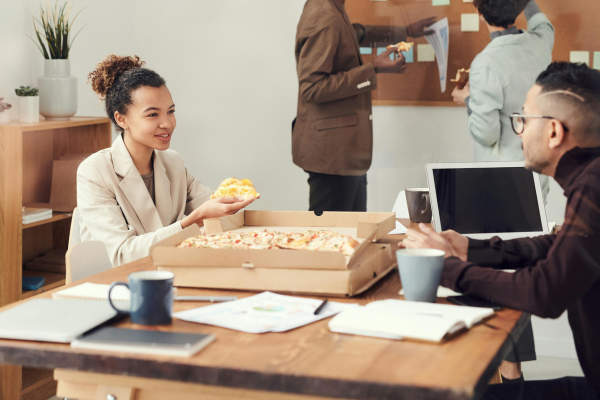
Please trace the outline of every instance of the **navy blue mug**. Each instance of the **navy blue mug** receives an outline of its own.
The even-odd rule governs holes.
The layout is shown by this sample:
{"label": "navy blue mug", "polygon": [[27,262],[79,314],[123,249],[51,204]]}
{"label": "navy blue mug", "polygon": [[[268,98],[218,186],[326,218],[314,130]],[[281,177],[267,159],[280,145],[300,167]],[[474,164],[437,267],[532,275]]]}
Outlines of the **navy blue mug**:
{"label": "navy blue mug", "polygon": [[[173,284],[174,274],[167,271],[141,271],[133,273],[128,276],[129,283],[121,282],[115,282],[111,284],[108,295],[110,305],[119,313],[128,313],[132,322],[136,324],[149,325],[166,325],[172,323],[173,295]],[[130,311],[123,310],[116,308],[111,299],[111,293],[114,288],[120,285],[128,287],[130,291]]]}

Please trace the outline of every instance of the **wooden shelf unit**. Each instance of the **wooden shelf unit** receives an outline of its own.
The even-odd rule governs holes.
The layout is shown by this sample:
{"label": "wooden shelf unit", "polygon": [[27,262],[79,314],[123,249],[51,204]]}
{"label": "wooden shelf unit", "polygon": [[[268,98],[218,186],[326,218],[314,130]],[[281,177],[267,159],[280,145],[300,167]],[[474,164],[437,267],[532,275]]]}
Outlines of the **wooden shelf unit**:
{"label": "wooden shelf unit", "polygon": [[[11,121],[5,125],[0,125],[0,307],[62,285],[66,275],[23,270],[23,264],[53,249],[67,248],[72,215],[64,213],[54,213],[52,218],[26,225],[22,225],[22,207],[24,203],[35,202],[49,203],[53,162],[68,154],[77,153],[93,153],[111,146],[112,133],[111,124],[109,118],[89,117],[75,117],[64,121],[48,121],[42,120],[38,123],[22,123]],[[55,382],[49,378],[48,372],[30,371],[17,367],[0,365],[0,399],[4,395],[3,400],[45,400]],[[23,275],[45,276],[46,280],[44,287],[36,291],[21,291]]]}
{"label": "wooden shelf unit", "polygon": [[64,219],[66,219],[71,218],[72,214],[70,213],[53,213],[51,218],[31,223],[27,224],[23,224],[22,227],[23,230],[29,228],[50,223]]}

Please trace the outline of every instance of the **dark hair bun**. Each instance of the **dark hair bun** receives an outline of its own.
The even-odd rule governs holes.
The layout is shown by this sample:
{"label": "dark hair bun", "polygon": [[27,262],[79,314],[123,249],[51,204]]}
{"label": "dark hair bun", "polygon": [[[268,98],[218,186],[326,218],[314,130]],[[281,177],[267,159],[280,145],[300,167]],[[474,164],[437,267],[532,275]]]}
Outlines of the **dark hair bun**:
{"label": "dark hair bun", "polygon": [[103,99],[106,98],[108,91],[113,85],[118,76],[128,70],[135,68],[140,68],[145,65],[145,61],[140,61],[140,58],[136,55],[132,57],[128,56],[119,56],[112,54],[104,58],[88,76],[88,84],[91,80],[92,89]]}

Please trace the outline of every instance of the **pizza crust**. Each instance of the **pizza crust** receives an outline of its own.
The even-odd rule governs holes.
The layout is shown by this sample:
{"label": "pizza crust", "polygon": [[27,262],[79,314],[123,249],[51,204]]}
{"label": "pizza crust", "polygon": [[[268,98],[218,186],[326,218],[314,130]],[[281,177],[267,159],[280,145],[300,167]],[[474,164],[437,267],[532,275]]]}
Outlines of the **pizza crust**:
{"label": "pizza crust", "polygon": [[402,41],[394,45],[391,45],[387,46],[387,50],[388,49],[396,47],[397,48],[396,52],[404,51],[404,52],[408,51],[414,46],[414,42],[406,42]]}

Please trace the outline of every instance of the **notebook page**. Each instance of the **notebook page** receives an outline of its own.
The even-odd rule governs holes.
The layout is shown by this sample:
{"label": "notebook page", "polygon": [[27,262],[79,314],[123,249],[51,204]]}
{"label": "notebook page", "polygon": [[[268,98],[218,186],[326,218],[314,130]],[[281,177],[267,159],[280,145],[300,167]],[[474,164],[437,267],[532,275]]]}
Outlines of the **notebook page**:
{"label": "notebook page", "polygon": [[[111,285],[97,284],[87,282],[80,285],[51,294],[54,299],[75,299],[98,300],[108,300],[108,292]],[[123,286],[116,286],[111,293],[111,299],[114,301],[130,301],[130,293],[129,289]]]}
{"label": "notebook page", "polygon": [[329,322],[330,331],[337,332],[398,339],[406,338],[436,342],[440,342],[448,332],[453,332],[464,327],[464,323],[440,314],[416,314],[385,310],[374,309],[367,307],[355,307],[339,314]]}
{"label": "notebook page", "polygon": [[490,308],[484,308],[460,306],[453,305],[410,301],[390,299],[369,303],[366,307],[383,311],[406,314],[429,314],[427,313],[439,314],[456,321],[463,321],[468,328],[485,318],[494,314],[494,310]]}

